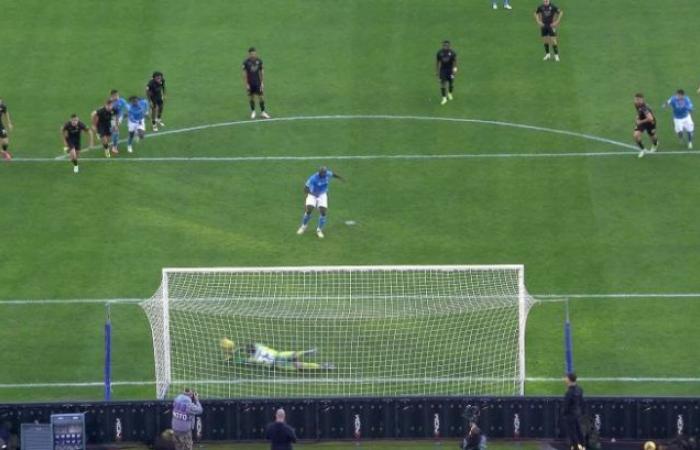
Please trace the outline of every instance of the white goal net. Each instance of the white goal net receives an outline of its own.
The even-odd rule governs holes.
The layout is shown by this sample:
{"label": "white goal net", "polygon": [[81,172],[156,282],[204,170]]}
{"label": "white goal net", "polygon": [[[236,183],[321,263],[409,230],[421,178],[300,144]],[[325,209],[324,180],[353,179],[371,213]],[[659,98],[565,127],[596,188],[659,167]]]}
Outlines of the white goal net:
{"label": "white goal net", "polygon": [[384,266],[163,269],[161,286],[152,298],[142,303],[152,329],[158,399],[177,394],[185,386],[193,387],[205,398],[433,395],[523,395],[525,374],[524,337],[527,314],[534,301],[525,290],[523,265],[493,266]]}

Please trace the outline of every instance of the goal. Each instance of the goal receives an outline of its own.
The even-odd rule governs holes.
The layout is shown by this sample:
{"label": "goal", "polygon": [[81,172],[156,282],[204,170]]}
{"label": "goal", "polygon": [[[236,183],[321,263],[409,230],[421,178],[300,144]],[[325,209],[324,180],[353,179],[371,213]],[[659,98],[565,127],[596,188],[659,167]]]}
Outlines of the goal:
{"label": "goal", "polygon": [[523,395],[525,375],[525,327],[528,311],[535,301],[525,290],[523,265],[464,266],[362,266],[162,269],[162,284],[154,296],[141,304],[148,317],[153,337],[157,397],[174,396],[187,385],[208,398],[437,395]]}

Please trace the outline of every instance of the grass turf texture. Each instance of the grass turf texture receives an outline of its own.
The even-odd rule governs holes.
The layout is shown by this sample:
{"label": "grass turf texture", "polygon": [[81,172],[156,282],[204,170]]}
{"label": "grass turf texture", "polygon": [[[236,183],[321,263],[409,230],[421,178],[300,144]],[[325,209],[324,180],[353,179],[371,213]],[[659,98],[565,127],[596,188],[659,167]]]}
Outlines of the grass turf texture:
{"label": "grass turf texture", "polygon": [[[302,162],[90,163],[100,152],[87,152],[79,176],[73,176],[68,162],[2,164],[0,299],[148,297],[157,287],[161,267],[353,264],[524,263],[530,292],[700,292],[696,199],[700,191],[696,176],[700,163],[694,156],[569,158],[390,161],[334,161],[330,165],[349,180],[333,184],[327,239],[293,236],[301,215],[301,183],[324,159]],[[140,92],[154,69],[165,72],[169,90],[164,119],[169,129],[246,119],[248,112],[238,67],[249,45],[256,45],[265,63],[268,106],[274,116],[357,114],[394,114],[499,120],[569,130],[629,142],[633,122],[632,93],[643,90],[659,118],[662,149],[679,150],[668,116],[657,107],[678,87],[693,88],[698,74],[680,41],[692,46],[700,37],[691,20],[700,10],[693,0],[666,0],[647,8],[631,0],[595,5],[585,2],[559,1],[566,13],[561,30],[562,64],[542,63],[542,46],[531,16],[535,2],[514,3],[514,12],[492,11],[488,2],[405,1],[299,2],[265,1],[255,3],[159,1],[131,7],[95,1],[44,2],[33,0],[4,4],[3,21],[7,31],[0,85],[15,124],[11,147],[17,157],[54,157],[60,155],[59,126],[75,111],[85,120],[115,86],[125,95]],[[395,121],[261,122],[161,137],[138,144],[136,156],[207,156],[412,154],[619,151],[621,147],[565,136],[474,124]],[[584,376],[696,377],[699,351],[693,337],[700,306],[695,300],[583,300],[572,302],[577,370]],[[0,383],[83,382],[101,379],[103,307],[98,305],[0,306]],[[151,380],[154,372],[149,332],[143,312],[132,305],[114,307],[114,378],[118,381]],[[561,304],[544,304],[532,310],[527,329],[528,376],[556,377],[562,372]],[[433,56],[444,38],[451,39],[461,61],[454,101],[440,108]],[[587,393],[700,395],[699,383],[590,383]],[[100,399],[101,388],[0,389],[2,400]],[[115,398],[152,398],[152,386],[116,386]],[[560,394],[560,383],[531,382],[526,387],[529,394]]]}

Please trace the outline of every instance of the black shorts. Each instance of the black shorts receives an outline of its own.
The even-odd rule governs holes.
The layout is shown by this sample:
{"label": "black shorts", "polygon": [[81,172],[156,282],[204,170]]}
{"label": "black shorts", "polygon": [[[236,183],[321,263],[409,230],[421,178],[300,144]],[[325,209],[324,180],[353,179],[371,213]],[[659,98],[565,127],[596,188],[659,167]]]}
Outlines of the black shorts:
{"label": "black shorts", "polygon": [[641,125],[636,125],[635,130],[643,133],[645,132],[649,135],[655,135],[656,133],[656,124],[654,123],[645,123]]}
{"label": "black shorts", "polygon": [[249,83],[249,89],[248,91],[249,95],[263,95],[263,89],[261,83],[257,83],[253,82],[254,83]]}
{"label": "black shorts", "polygon": [[443,82],[449,82],[454,80],[454,74],[452,70],[448,71],[450,72],[445,71],[440,73],[440,81]]}
{"label": "black shorts", "polygon": [[159,109],[163,107],[164,102],[162,97],[151,97],[150,100],[152,106],[157,106]]}
{"label": "black shorts", "polygon": [[555,37],[557,36],[556,31],[557,30],[550,25],[545,25],[541,27],[541,36],[544,37]]}
{"label": "black shorts", "polygon": [[81,149],[80,141],[76,141],[68,140],[68,149],[67,151],[73,150],[80,151]]}
{"label": "black shorts", "polygon": [[101,137],[111,137],[112,135],[112,129],[111,124],[105,125],[107,126],[98,124],[97,131],[98,135]]}

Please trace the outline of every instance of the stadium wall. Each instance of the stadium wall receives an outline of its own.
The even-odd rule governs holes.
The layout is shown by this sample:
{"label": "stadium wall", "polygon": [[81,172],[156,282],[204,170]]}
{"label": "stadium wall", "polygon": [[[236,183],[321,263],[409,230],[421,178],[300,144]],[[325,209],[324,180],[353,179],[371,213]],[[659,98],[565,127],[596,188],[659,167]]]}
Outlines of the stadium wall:
{"label": "stadium wall", "polygon": [[[359,438],[364,439],[435,439],[436,414],[439,438],[463,437],[466,429],[465,410],[479,410],[479,424],[489,439],[557,439],[562,436],[561,401],[557,398],[515,398],[389,398],[375,399],[239,400],[203,401],[205,413],[197,423],[196,438],[204,441],[227,440],[258,440],[263,438],[264,426],[272,419],[275,408],[283,407],[287,410],[289,423],[295,427],[302,440],[331,440],[356,439],[359,418]],[[170,402],[117,402],[30,404],[0,404],[0,421],[12,423],[13,433],[20,429],[20,424],[31,422],[48,423],[51,413],[85,412],[89,443],[96,444],[119,441],[137,441],[149,443],[163,430],[170,427]],[[589,398],[587,402],[591,426],[604,439],[671,439],[681,434],[700,436],[700,399],[662,398]]]}

